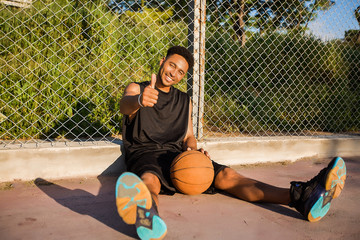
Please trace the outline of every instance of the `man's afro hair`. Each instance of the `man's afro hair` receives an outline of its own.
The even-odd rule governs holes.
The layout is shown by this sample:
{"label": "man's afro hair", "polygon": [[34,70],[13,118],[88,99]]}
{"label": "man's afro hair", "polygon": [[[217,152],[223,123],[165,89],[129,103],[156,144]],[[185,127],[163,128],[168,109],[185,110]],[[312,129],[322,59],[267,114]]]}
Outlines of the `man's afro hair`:
{"label": "man's afro hair", "polygon": [[180,55],[185,58],[189,66],[189,70],[190,69],[193,67],[194,63],[194,58],[192,54],[187,48],[180,46],[174,46],[170,48],[169,48],[167,52],[166,58],[174,54],[176,54]]}

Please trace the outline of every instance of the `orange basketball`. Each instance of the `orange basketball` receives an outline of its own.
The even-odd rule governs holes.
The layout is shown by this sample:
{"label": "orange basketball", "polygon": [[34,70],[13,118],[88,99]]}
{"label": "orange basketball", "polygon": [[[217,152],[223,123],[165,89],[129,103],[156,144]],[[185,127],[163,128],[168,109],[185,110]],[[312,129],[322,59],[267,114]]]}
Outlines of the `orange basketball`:
{"label": "orange basketball", "polygon": [[190,151],[186,151],[178,155],[173,161],[170,168],[170,176],[173,183],[176,188],[181,192],[185,194],[192,195],[196,195],[202,193],[209,188],[213,180],[214,176],[214,171],[213,166],[211,160],[202,153],[198,151],[192,150]]}

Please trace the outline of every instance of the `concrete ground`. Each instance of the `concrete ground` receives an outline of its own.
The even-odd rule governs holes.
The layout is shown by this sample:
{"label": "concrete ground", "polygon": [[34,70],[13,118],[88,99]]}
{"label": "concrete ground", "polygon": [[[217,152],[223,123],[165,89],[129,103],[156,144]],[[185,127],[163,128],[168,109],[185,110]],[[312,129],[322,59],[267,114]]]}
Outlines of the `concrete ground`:
{"label": "concrete ground", "polygon": [[[172,196],[160,195],[160,214],[168,226],[168,233],[165,239],[208,239],[269,239],[360,239],[360,230],[359,226],[360,214],[359,202],[360,196],[360,163],[360,157],[349,157],[345,158],[348,173],[345,187],[339,198],[332,201],[330,210],[326,217],[319,222],[311,223],[304,220],[301,215],[289,207],[270,204],[252,204],[222,194],[189,196],[178,194]],[[136,239],[135,227],[126,225],[116,213],[114,194],[116,176],[98,176],[100,177],[57,180],[50,182],[46,180],[28,181],[17,181],[1,183],[0,198],[0,240],[21,239],[111,239]],[[310,179],[328,164],[329,159],[319,159],[313,160],[305,159],[293,163],[287,162],[233,167],[244,175],[282,187],[288,187],[290,181],[295,180],[305,181]]]}

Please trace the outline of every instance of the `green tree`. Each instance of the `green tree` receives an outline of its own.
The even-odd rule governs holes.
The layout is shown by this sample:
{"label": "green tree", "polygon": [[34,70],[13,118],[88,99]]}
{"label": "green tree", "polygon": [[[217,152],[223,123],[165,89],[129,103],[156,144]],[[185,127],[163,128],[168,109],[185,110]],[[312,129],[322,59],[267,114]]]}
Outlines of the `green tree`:
{"label": "green tree", "polygon": [[[360,27],[360,5],[359,5],[354,12],[356,19]],[[357,41],[355,42],[360,43],[360,31],[358,31]]]}
{"label": "green tree", "polygon": [[[272,32],[278,30],[293,30],[302,31],[306,29],[309,22],[315,19],[319,11],[328,9],[335,4],[335,0],[216,0],[218,1],[207,0],[206,12],[207,18],[218,26],[226,27],[233,32],[233,39],[239,42],[242,47],[246,42],[246,31],[250,29],[256,30],[261,34],[265,32]],[[182,0],[178,1],[174,0],[162,0],[158,1],[152,0],[143,1],[137,0],[112,0],[109,4],[112,9],[117,12],[134,11],[143,11],[144,7],[151,8],[156,8],[162,11],[171,8],[175,10],[174,19],[183,19],[189,16],[189,1]]]}
{"label": "green tree", "polygon": [[278,30],[296,30],[300,31],[306,29],[309,22],[314,20],[320,10],[327,10],[336,3],[332,0],[299,0],[297,1],[291,0],[220,0],[215,2],[211,1],[208,1],[207,14],[218,24],[224,26],[228,24],[231,25],[234,33],[234,39],[238,40],[241,46],[244,46],[246,41],[246,30],[252,28],[256,30],[261,34],[265,32],[272,32]]}

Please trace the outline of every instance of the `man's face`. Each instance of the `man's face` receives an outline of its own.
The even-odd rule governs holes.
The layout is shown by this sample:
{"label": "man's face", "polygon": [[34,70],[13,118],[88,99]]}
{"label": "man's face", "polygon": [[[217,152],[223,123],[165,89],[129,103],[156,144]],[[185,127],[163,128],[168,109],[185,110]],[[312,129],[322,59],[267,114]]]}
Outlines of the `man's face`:
{"label": "man's face", "polygon": [[159,84],[161,84],[163,88],[164,87],[169,87],[181,81],[184,77],[185,76],[189,66],[185,58],[180,55],[176,54],[173,54],[164,59],[162,59],[160,63],[161,67],[159,71],[159,75],[160,79]]}

